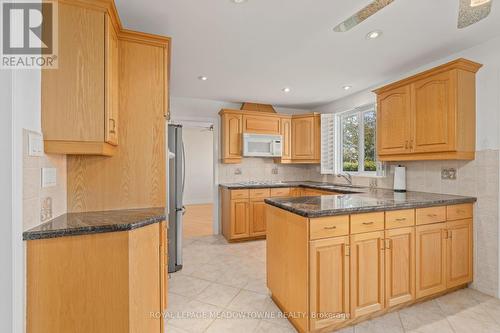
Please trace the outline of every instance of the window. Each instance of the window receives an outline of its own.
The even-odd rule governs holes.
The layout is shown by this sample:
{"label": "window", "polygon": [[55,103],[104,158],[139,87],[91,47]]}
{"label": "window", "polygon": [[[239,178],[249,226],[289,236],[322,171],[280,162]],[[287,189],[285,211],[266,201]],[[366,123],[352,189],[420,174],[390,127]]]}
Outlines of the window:
{"label": "window", "polygon": [[340,164],[342,172],[376,172],[376,116],[375,105],[358,109],[340,115],[340,153]]}

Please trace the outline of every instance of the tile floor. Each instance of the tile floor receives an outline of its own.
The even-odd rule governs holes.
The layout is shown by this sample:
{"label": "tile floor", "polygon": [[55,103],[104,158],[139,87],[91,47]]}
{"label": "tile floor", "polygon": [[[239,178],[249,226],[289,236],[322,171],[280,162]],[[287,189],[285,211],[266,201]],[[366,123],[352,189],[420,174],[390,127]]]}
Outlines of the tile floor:
{"label": "tile floor", "polygon": [[[166,332],[171,333],[210,332],[223,333],[270,332],[275,333],[296,332],[286,319],[278,318],[279,310],[269,297],[265,281],[265,241],[229,244],[220,236],[208,236],[186,240],[184,246],[184,270],[171,275],[169,283],[169,305]],[[338,331],[342,333],[372,332],[377,333],[407,332],[434,333],[489,333],[500,332],[500,300],[485,295],[471,289],[465,289],[390,314]],[[256,317],[242,317],[240,313],[256,314]]]}

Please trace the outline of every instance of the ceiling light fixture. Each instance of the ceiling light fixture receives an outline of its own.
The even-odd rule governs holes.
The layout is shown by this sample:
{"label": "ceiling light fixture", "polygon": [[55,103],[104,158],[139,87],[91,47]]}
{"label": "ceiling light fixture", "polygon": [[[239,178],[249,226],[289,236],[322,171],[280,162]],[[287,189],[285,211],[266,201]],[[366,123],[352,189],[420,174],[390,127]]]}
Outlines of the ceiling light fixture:
{"label": "ceiling light fixture", "polygon": [[366,39],[371,40],[379,38],[382,34],[382,31],[378,30],[377,30],[369,32],[366,36]]}
{"label": "ceiling light fixture", "polygon": [[472,7],[474,7],[481,6],[490,2],[492,0],[471,0],[470,5]]}
{"label": "ceiling light fixture", "polygon": [[291,92],[291,88],[287,87],[286,87],[281,90],[286,93],[287,93]]}
{"label": "ceiling light fixture", "polygon": [[206,81],[209,79],[205,76],[199,76],[198,79],[202,81]]}
{"label": "ceiling light fixture", "polygon": [[353,87],[349,85],[345,85],[344,87],[343,85],[343,89],[346,91],[350,90],[350,89]]}

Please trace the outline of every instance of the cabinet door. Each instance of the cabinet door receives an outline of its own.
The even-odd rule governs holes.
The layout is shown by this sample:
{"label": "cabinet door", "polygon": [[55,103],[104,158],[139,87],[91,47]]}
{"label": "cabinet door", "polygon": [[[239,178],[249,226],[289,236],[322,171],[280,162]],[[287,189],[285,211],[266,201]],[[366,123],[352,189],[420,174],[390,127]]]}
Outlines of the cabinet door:
{"label": "cabinet door", "polygon": [[447,222],[447,258],[446,287],[450,288],[471,282],[473,274],[472,257],[472,220],[469,219],[450,222]]}
{"label": "cabinet door", "polygon": [[292,143],[291,139],[292,133],[292,120],[288,118],[282,118],[281,120],[281,124],[282,146],[282,160],[290,160],[292,157],[292,152],[291,147]]}
{"label": "cabinet door", "polygon": [[456,79],[454,75],[456,71],[452,71],[435,75],[425,79],[418,81],[412,85],[412,99],[414,123],[413,126],[413,137],[410,145],[414,152],[442,152],[455,150],[456,144],[456,96],[454,88]]}
{"label": "cabinet door", "polygon": [[411,106],[410,102],[411,98],[410,90],[410,86],[404,86],[383,94],[378,97],[377,128],[377,151],[379,155],[402,154],[410,153],[411,125]]}
{"label": "cabinet door", "polygon": [[351,314],[354,318],[372,313],[384,309],[384,252],[385,248],[384,239],[384,231],[351,235],[351,254],[350,258],[351,276]]}
{"label": "cabinet door", "polygon": [[292,119],[292,159],[297,160],[311,160],[315,158],[315,119],[312,115],[311,117],[297,118]]}
{"label": "cabinet door", "polygon": [[59,68],[55,70],[50,69],[42,70],[41,99],[42,111],[42,127],[45,140],[53,141],[104,142],[105,113],[105,13],[100,11],[60,2],[58,6],[59,26],[58,32],[59,44],[58,56]]}
{"label": "cabinet door", "polygon": [[310,243],[310,301],[311,325],[310,330],[313,331],[348,319],[350,311],[349,304],[349,237],[345,236],[316,241]]}
{"label": "cabinet door", "polygon": [[118,37],[110,18],[106,15],[106,95],[106,100],[105,117],[106,121],[105,126],[105,141],[116,146],[118,143],[118,121],[119,99],[119,53]]}
{"label": "cabinet door", "polygon": [[249,223],[249,202],[247,198],[242,200],[231,200],[231,239],[246,238],[250,236]]}
{"label": "cabinet door", "polygon": [[251,116],[243,115],[243,132],[247,133],[266,134],[273,134],[280,135],[281,120],[279,117],[273,116],[274,117],[268,116]]}
{"label": "cabinet door", "polygon": [[222,136],[223,140],[223,158],[229,160],[233,159],[240,160],[242,157],[242,115],[234,114],[224,114],[223,117],[223,132]]}
{"label": "cabinet door", "polygon": [[386,246],[385,255],[386,307],[390,307],[416,299],[415,298],[415,227],[395,229],[385,231]]}
{"label": "cabinet door", "polygon": [[252,200],[250,203],[250,236],[257,236],[266,235],[266,214],[265,210],[266,206],[265,202],[262,200]]}
{"label": "cabinet door", "polygon": [[437,223],[416,227],[416,297],[419,298],[438,293],[446,289],[446,236],[445,223]]}

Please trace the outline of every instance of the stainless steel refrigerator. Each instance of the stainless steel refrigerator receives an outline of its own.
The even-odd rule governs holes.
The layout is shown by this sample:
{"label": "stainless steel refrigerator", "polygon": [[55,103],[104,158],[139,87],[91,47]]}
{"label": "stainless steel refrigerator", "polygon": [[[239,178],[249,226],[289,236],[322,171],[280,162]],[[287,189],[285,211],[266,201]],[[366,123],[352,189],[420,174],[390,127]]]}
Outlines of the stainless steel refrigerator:
{"label": "stainless steel refrigerator", "polygon": [[183,217],[185,210],[183,203],[183,196],[185,180],[185,156],[182,135],[182,125],[168,125],[168,180],[169,195],[168,214],[169,221],[168,238],[168,272],[170,273],[178,271],[182,269],[182,259]]}

